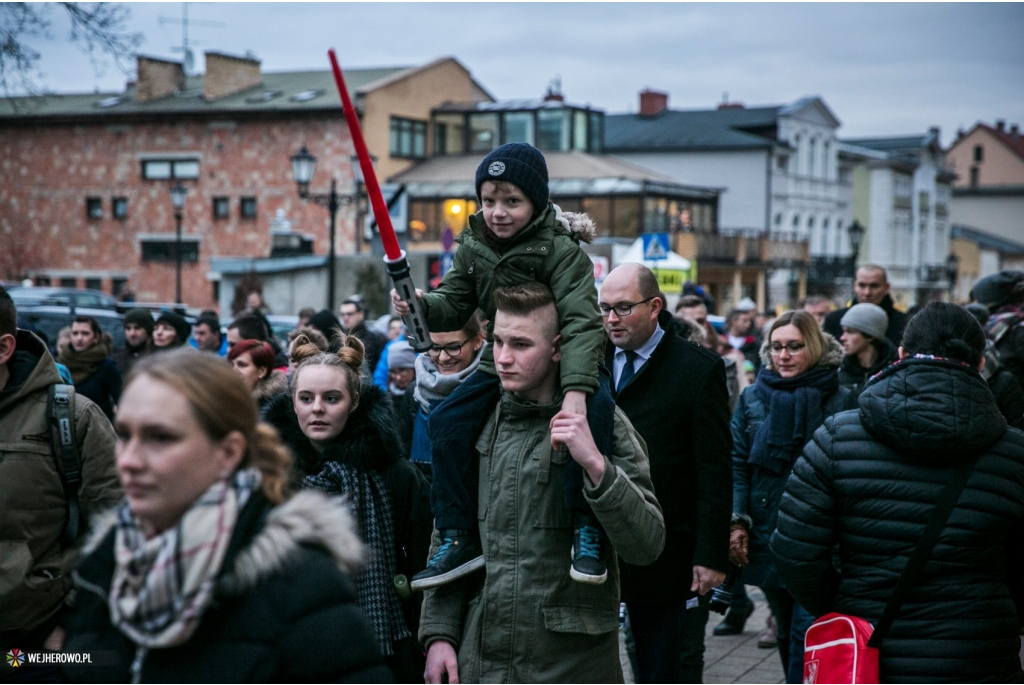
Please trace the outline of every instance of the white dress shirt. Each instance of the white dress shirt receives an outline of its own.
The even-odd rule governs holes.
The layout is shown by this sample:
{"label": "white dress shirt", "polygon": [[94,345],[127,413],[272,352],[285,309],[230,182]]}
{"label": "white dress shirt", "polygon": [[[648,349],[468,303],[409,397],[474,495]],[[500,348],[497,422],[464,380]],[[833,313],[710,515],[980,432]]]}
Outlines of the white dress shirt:
{"label": "white dress shirt", "polygon": [[[665,334],[665,331],[660,326],[656,326],[654,332],[643,346],[633,351],[638,355],[634,360],[634,372],[638,371],[649,358]],[[620,348],[616,347],[613,358],[613,365],[614,387],[618,388],[618,382],[621,376],[622,371],[626,363],[626,356],[625,351]]]}

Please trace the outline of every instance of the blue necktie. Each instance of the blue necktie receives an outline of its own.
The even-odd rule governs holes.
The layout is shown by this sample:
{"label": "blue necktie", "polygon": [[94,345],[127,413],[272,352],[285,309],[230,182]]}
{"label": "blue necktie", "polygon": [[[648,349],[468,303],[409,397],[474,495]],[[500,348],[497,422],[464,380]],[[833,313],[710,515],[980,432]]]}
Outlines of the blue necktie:
{"label": "blue necktie", "polygon": [[635,374],[634,364],[638,354],[634,351],[624,351],[626,362],[620,374],[620,378],[616,387],[616,395],[621,394],[624,389]]}

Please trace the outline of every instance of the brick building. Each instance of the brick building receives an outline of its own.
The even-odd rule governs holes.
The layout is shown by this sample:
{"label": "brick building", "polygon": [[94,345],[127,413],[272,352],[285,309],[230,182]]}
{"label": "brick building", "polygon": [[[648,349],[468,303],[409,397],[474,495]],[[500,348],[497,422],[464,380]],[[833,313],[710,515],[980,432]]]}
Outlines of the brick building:
{"label": "brick building", "polygon": [[[176,225],[169,189],[179,182],[188,190],[182,221],[183,301],[194,307],[217,306],[220,275],[209,270],[212,256],[263,257],[270,255],[273,231],[291,230],[313,254],[326,254],[329,242],[328,211],[298,197],[289,160],[304,144],[319,160],[310,191],[325,191],[334,177],[342,194],[354,193],[353,147],[330,71],[263,73],[257,60],[209,52],[205,74],[187,78],[180,63],[139,56],[136,80],[121,93],[65,94],[0,101],[0,279],[31,277],[36,283],[97,288],[114,293],[127,282],[141,301],[168,302],[174,300]],[[380,179],[398,173],[433,150],[425,131],[432,108],[446,101],[483,101],[493,99],[454,58],[443,58],[422,66],[344,70],[371,154],[375,155]],[[356,249],[354,205],[338,212],[338,253]]]}

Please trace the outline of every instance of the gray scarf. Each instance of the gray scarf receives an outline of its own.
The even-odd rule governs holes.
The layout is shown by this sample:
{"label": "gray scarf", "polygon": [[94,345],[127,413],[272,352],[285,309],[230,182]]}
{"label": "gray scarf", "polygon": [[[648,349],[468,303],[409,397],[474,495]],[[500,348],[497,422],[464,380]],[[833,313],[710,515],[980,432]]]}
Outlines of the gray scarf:
{"label": "gray scarf", "polygon": [[419,354],[415,360],[416,380],[414,396],[426,415],[430,414],[432,407],[447,398],[455,389],[459,385],[476,370],[487,346],[484,342],[470,365],[465,369],[456,374],[442,375],[428,354]]}

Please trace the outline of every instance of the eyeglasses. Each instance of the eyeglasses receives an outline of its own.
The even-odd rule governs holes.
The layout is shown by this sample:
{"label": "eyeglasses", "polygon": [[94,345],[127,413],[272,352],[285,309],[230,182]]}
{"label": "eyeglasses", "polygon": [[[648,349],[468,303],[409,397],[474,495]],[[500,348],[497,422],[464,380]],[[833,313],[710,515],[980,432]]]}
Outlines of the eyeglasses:
{"label": "eyeglasses", "polygon": [[462,350],[466,343],[467,343],[473,338],[468,338],[460,343],[452,343],[445,345],[432,345],[428,352],[433,357],[440,357],[441,352],[444,351],[448,356],[453,358],[461,356]]}
{"label": "eyeglasses", "polygon": [[603,318],[608,318],[613,311],[620,318],[625,317],[630,315],[634,307],[647,302],[658,296],[656,295],[647,298],[638,302],[629,304],[619,304],[612,306],[604,304],[598,304]]}
{"label": "eyeglasses", "polygon": [[803,343],[794,343],[796,342],[784,345],[777,343],[772,344],[770,347],[771,354],[780,355],[784,349],[792,355],[798,354],[800,352],[805,349],[806,345]]}

